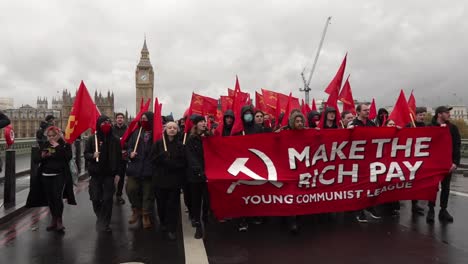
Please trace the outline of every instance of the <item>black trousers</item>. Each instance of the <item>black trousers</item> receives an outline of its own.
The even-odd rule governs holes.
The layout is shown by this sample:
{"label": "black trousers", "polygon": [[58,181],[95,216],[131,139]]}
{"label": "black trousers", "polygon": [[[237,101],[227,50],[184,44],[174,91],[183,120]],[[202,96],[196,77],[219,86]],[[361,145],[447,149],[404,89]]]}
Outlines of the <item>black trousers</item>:
{"label": "black trousers", "polygon": [[107,227],[110,223],[112,214],[113,200],[113,196],[115,191],[114,178],[113,176],[104,176],[98,177],[92,176],[89,185],[89,189],[90,199],[93,205],[93,209],[97,217],[98,223],[103,225]]}
{"label": "black trousers", "polygon": [[117,185],[117,189],[116,196],[122,196],[123,192],[124,185],[125,181],[125,178],[127,166],[127,162],[121,162],[118,174],[119,176],[119,180]]}
{"label": "black trousers", "polygon": [[62,217],[64,207],[63,200],[63,194],[65,186],[64,175],[58,175],[56,176],[41,176],[42,185],[44,189],[51,214],[53,217],[58,218]]}
{"label": "black trousers", "polygon": [[202,182],[198,183],[190,183],[191,201],[192,210],[191,208],[192,218],[198,225],[201,224],[202,218],[207,216],[209,207],[208,193],[207,186],[205,182]]}
{"label": "black trousers", "polygon": [[192,212],[191,195],[191,191],[190,184],[185,184],[182,189],[183,189],[184,198],[184,203],[187,208],[189,212],[190,217],[192,216]]}
{"label": "black trousers", "polygon": [[[442,209],[446,209],[448,205],[448,202],[450,190],[450,184],[452,176],[452,175],[450,172],[441,182],[440,201],[440,206]],[[429,207],[435,207],[435,202],[430,201],[429,203]]]}
{"label": "black trousers", "polygon": [[180,188],[157,188],[156,190],[157,206],[159,218],[162,225],[167,226],[168,232],[175,232],[179,220],[178,216],[180,211]]}

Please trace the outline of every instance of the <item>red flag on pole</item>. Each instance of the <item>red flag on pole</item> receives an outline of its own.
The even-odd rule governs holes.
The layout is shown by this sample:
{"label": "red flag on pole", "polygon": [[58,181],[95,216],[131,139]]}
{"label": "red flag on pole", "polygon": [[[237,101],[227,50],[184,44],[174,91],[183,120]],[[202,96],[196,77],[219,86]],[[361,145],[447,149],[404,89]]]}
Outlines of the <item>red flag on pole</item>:
{"label": "red flag on pole", "polygon": [[289,118],[292,108],[292,94],[291,91],[288,97],[288,101],[285,112],[284,116],[281,123],[281,126],[287,126],[288,124]]}
{"label": "red flag on pole", "polygon": [[345,71],[347,58],[347,54],[346,54],[339,69],[335,76],[332,80],[328,86],[325,90],[326,93],[331,94],[336,93],[338,97],[338,94],[341,87],[344,73]]}
{"label": "red flag on pole", "polygon": [[96,123],[100,113],[93,101],[83,81],[81,81],[79,88],[77,92],[69,118],[65,132],[65,140],[69,143],[73,142],[84,132],[88,129],[92,129],[93,134],[96,129]]}
{"label": "red flag on pole", "polygon": [[348,76],[342,89],[341,90],[341,91],[338,98],[343,104],[343,111],[349,111],[354,114],[356,114],[355,106],[351,88],[349,82],[349,76]]}
{"label": "red flag on pole", "polygon": [[315,99],[313,99],[312,102],[312,109],[310,110],[314,111],[318,111],[317,110]]}
{"label": "red flag on pole", "polygon": [[235,117],[233,126],[231,131],[231,135],[235,135],[243,131],[244,130],[243,123],[243,119],[241,115],[241,110],[245,103],[244,99],[245,100],[244,96],[241,95],[240,87],[237,75],[236,77],[236,84],[234,92],[233,110],[234,114]]}
{"label": "red flag on pole", "polygon": [[408,104],[409,110],[412,115],[414,121],[416,114],[416,101],[414,96],[413,91],[412,91],[410,96],[408,100]]}
{"label": "red flag on pole", "polygon": [[138,122],[140,121],[142,114],[148,111],[150,105],[151,99],[148,99],[147,101],[140,110],[135,117],[131,122],[128,127],[123,136],[121,137],[120,142],[122,148],[123,148],[126,142],[132,133],[137,129],[138,129]]}
{"label": "red flag on pole", "polygon": [[375,100],[373,97],[372,102],[369,109],[369,117],[367,117],[371,120],[375,119],[377,116],[377,110]]}
{"label": "red flag on pole", "polygon": [[163,133],[162,108],[162,103],[161,105],[158,101],[158,99],[156,96],[154,105],[155,107],[154,117],[153,124],[153,142],[155,142],[159,140],[163,137]]}
{"label": "red flag on pole", "polygon": [[304,99],[302,99],[302,104],[301,111],[305,118],[305,126],[308,127],[309,127],[308,120],[308,114],[311,110],[309,106],[309,105],[304,103]]}
{"label": "red flag on pole", "polygon": [[403,127],[407,125],[407,124],[411,122],[410,112],[406,98],[404,93],[401,89],[400,94],[390,115],[388,119],[394,121],[397,126]]}
{"label": "red flag on pole", "polygon": [[144,100],[142,96],[140,104],[140,112],[141,110],[144,106]]}

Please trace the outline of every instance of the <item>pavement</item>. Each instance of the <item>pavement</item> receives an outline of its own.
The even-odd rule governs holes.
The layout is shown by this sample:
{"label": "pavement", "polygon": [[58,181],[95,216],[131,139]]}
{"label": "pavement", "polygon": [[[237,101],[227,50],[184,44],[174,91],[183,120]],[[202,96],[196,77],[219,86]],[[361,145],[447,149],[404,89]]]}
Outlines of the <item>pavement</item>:
{"label": "pavement", "polygon": [[[88,181],[82,181],[76,189],[78,206],[65,205],[64,222],[67,231],[62,235],[44,230],[50,220],[47,208],[29,209],[0,224],[0,263],[87,263],[122,263],[129,262],[152,263],[190,263],[233,264],[256,263],[260,264],[281,263],[393,263],[468,263],[468,230],[465,226],[468,221],[468,178],[460,174],[455,174],[452,181],[452,191],[449,202],[449,209],[455,219],[455,223],[443,224],[437,220],[433,225],[426,224],[425,217],[415,217],[410,213],[410,201],[402,202],[401,215],[395,219],[390,217],[364,224],[356,223],[351,215],[343,213],[314,216],[303,216],[299,218],[301,228],[298,236],[289,233],[284,223],[284,218],[270,216],[263,225],[250,224],[249,231],[245,233],[238,233],[233,222],[219,223],[211,218],[205,226],[205,236],[203,240],[197,240],[193,238],[194,231],[189,222],[183,206],[181,207],[176,241],[169,241],[157,226],[151,230],[144,230],[138,225],[131,226],[126,222],[131,213],[128,204],[122,205],[115,204],[111,225],[114,231],[110,234],[96,231],[94,215],[88,193]],[[18,193],[28,193],[26,188]]]}

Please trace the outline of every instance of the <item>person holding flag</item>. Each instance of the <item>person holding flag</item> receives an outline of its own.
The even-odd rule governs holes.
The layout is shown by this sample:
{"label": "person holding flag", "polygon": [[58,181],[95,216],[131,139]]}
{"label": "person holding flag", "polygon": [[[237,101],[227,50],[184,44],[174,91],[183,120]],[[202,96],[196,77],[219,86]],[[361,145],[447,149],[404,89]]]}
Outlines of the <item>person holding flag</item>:
{"label": "person holding flag", "polygon": [[157,208],[162,230],[167,231],[167,235],[170,240],[176,240],[176,228],[178,221],[178,213],[180,210],[180,190],[184,185],[186,181],[186,171],[187,163],[185,147],[177,137],[179,128],[176,122],[168,122],[165,127],[163,137],[153,144],[152,151],[152,162],[154,166],[153,182],[157,199]]}
{"label": "person holding flag", "polygon": [[92,201],[93,209],[97,217],[97,228],[106,232],[111,232],[110,224],[112,213],[113,201],[113,197],[115,190],[114,177],[118,174],[118,170],[121,162],[121,149],[119,139],[115,137],[112,131],[112,124],[110,118],[102,114],[97,120],[96,125],[96,133],[88,138],[85,146],[84,157],[88,164],[88,172],[91,179],[89,183],[89,188],[90,200]]}
{"label": "person holding flag", "polygon": [[136,224],[142,215],[143,228],[148,229],[152,228],[152,222],[151,215],[154,205],[154,194],[152,182],[153,170],[151,155],[151,151],[153,144],[153,120],[154,116],[153,112],[144,112],[138,124],[140,128],[134,131],[129,140],[127,150],[129,154],[129,161],[127,169],[127,185],[126,190],[132,209],[132,215],[129,220],[129,224]]}

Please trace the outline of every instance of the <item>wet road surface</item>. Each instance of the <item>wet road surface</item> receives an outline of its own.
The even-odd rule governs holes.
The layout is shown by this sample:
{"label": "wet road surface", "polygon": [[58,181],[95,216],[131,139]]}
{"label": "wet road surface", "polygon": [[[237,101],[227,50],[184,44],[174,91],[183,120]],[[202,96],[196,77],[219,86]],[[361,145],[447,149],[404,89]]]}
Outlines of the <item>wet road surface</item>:
{"label": "wet road surface", "polygon": [[[358,224],[350,214],[337,214],[332,217],[322,216],[305,216],[300,218],[301,229],[298,235],[290,235],[282,218],[271,217],[262,225],[251,224],[248,233],[238,233],[232,220],[222,224],[211,219],[206,226],[205,237],[199,248],[189,240],[193,235],[193,230],[188,223],[186,214],[182,212],[185,233],[179,228],[177,241],[168,241],[158,228],[148,231],[136,226],[130,226],[126,223],[130,213],[129,204],[114,206],[111,234],[97,232],[95,228],[95,219],[87,191],[87,182],[82,182],[77,191],[78,206],[65,206],[64,223],[67,228],[65,234],[61,235],[44,231],[50,219],[47,208],[33,209],[7,223],[0,226],[0,263],[120,263],[133,261],[147,263],[205,263],[190,251],[199,250],[207,255],[208,262],[213,264],[256,263],[262,264],[279,263],[390,263],[394,264],[407,263],[468,263],[468,194],[450,195],[449,209],[456,221],[450,224],[441,224],[437,219],[433,225],[427,225],[424,216],[411,217],[409,201],[402,202],[401,217],[394,218],[390,217],[364,224]],[[454,181],[462,192],[467,178],[456,176]]]}

